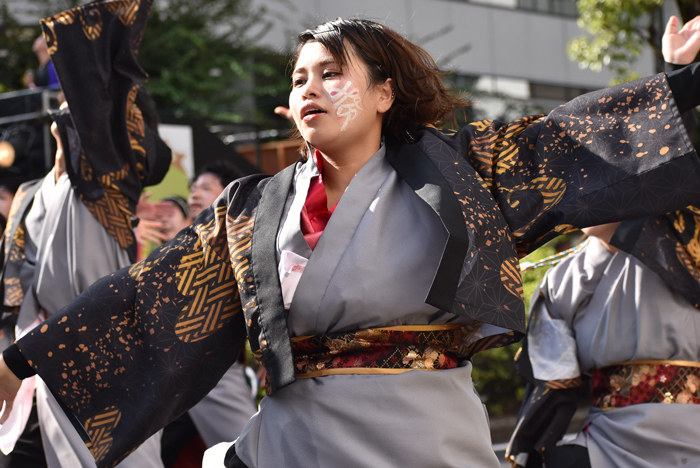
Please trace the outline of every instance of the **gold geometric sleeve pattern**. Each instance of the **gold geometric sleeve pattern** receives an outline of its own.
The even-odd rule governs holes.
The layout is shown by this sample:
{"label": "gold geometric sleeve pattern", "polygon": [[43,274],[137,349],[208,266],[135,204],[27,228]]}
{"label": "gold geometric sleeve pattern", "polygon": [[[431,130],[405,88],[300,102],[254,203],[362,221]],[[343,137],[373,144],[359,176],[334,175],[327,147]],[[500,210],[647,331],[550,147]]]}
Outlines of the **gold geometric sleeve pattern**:
{"label": "gold geometric sleeve pattern", "polygon": [[521,273],[518,258],[516,257],[511,257],[504,262],[501,267],[501,281],[507,291],[518,298],[523,299],[523,289]]}
{"label": "gold geometric sleeve pattern", "polygon": [[11,307],[20,307],[24,300],[24,291],[20,282],[20,278],[16,277],[11,278],[6,278],[4,282],[5,292],[4,305]]}
{"label": "gold geometric sleeve pattern", "polygon": [[676,255],[678,259],[685,268],[686,271],[694,278],[700,288],[700,273],[698,261],[700,257],[698,257],[699,252],[696,249],[697,245],[689,245],[687,250],[679,241],[676,245]]}
{"label": "gold geometric sleeve pattern", "polygon": [[80,19],[85,36],[92,41],[98,39],[102,32],[102,19],[100,11],[97,9],[90,9],[86,11],[80,10],[84,13],[80,15]]}
{"label": "gold geometric sleeve pattern", "polygon": [[[55,31],[55,23],[59,23],[65,26],[73,24],[77,18],[81,25],[83,33],[88,40],[93,41],[97,39],[101,36],[103,25],[102,17],[99,9],[91,8],[78,7],[74,9],[62,12],[52,17],[47,18],[40,21],[47,27],[48,33],[45,29],[44,36],[51,55],[56,53],[59,46]],[[119,17],[126,26],[126,21],[133,21],[138,10],[138,1],[130,0],[114,0],[116,1],[105,2],[105,8]]]}
{"label": "gold geometric sleeve pattern", "polygon": [[[157,137],[146,128],[142,114],[136,103],[137,92],[147,78],[136,59],[141,39],[151,7],[152,0],[112,0],[84,5],[42,20],[44,34],[67,100],[70,104],[71,119],[66,120],[56,117],[57,123],[72,130],[65,132],[67,140],[67,170],[73,187],[83,203],[121,247],[128,250],[130,255],[135,255],[135,239],[131,224],[139,197],[144,185],[156,182],[167,163],[168,151],[159,145]],[[82,81],[76,76],[75,69],[84,69],[89,76],[102,76],[102,80]],[[113,47],[119,40],[122,48]]]}
{"label": "gold geometric sleeve pattern", "polygon": [[[27,196],[27,192],[20,187],[17,191],[13,199],[10,210],[7,220],[7,224],[3,235],[6,237],[5,242],[5,247],[7,250],[9,243],[10,239],[8,239],[9,233],[13,231],[14,224],[17,220],[21,219],[21,214],[17,213],[20,207]],[[6,250],[5,254],[6,258],[9,253]]]}
{"label": "gold geometric sleeve pattern", "polygon": [[[24,206],[30,196],[25,185],[21,185],[16,193],[10,211],[6,228],[3,234],[4,238],[4,261],[5,261],[2,285],[4,289],[4,306],[14,308],[17,313],[24,300],[25,293],[18,275],[26,259],[25,249],[26,243],[26,235],[24,219],[29,208]],[[33,196],[34,190],[41,181],[34,182],[34,189],[29,189]]]}
{"label": "gold geometric sleeve pattern", "polygon": [[85,423],[85,428],[91,438],[91,442],[87,444],[97,463],[103,460],[112,446],[113,440],[112,434],[114,430],[118,425],[121,418],[121,413],[116,406],[111,406],[95,416],[88,419]]}
{"label": "gold geometric sleeve pattern", "polygon": [[124,1],[117,1],[107,2],[105,6],[112,14],[118,17],[125,26],[131,26],[134,22],[139,9],[140,2],[137,0],[128,0]]}
{"label": "gold geometric sleeve pattern", "polygon": [[[96,200],[86,197],[82,191],[78,192],[81,200],[96,219],[119,244],[122,248],[126,249],[134,245],[135,239],[130,220],[136,216],[131,207],[133,202],[120,190],[120,183],[128,178],[133,168],[126,162],[119,170],[100,175],[97,180],[104,191],[102,197]],[[144,160],[146,156],[146,151],[144,147],[145,131],[145,123],[141,112],[135,102],[139,86],[134,86],[127,95],[127,105],[126,124],[130,145],[138,161]],[[79,172],[82,179],[86,181],[92,181],[94,177],[90,158],[82,151],[80,157]],[[141,161],[137,170],[141,179],[145,176]],[[119,16],[123,18],[128,20],[127,16]]]}
{"label": "gold geometric sleeve pattern", "polygon": [[179,292],[184,296],[192,299],[190,303],[184,307],[175,324],[175,330],[178,337],[184,342],[195,342],[206,338],[221,328],[241,311],[240,300],[233,270],[228,260],[226,243],[224,241],[222,249],[206,248],[202,245],[203,239],[213,241],[218,238],[225,238],[221,233],[225,228],[226,206],[216,208],[215,219],[204,225],[198,225],[196,229],[199,236],[192,253],[183,256],[176,270],[175,276]]}
{"label": "gold geometric sleeve pattern", "polygon": [[[79,194],[82,202],[90,212],[115,240],[119,243],[120,247],[125,249],[133,245],[135,241],[133,230],[130,221],[131,217],[136,215],[129,210],[129,199],[114,185],[105,187],[105,192],[103,197],[95,201],[89,200],[81,194]],[[109,175],[116,178],[120,173]]]}
{"label": "gold geometric sleeve pattern", "polygon": [[519,195],[531,192],[541,198],[542,202],[538,211],[526,225],[512,232],[517,242],[517,240],[527,234],[528,230],[538,219],[541,216],[561,201],[566,190],[566,184],[561,178],[542,176],[535,179],[528,183],[512,188],[504,188],[502,192],[507,193],[508,204],[512,208],[517,209],[521,202],[514,195]]}

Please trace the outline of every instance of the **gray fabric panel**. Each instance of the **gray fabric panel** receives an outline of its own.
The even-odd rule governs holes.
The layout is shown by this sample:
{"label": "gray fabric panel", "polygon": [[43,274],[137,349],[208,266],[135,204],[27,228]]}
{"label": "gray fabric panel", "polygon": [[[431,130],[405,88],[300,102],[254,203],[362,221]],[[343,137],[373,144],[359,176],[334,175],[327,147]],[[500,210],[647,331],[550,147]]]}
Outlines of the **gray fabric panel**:
{"label": "gray fabric panel", "polygon": [[81,202],[72,189],[68,177],[64,174],[60,179],[51,196],[53,203],[46,216],[39,255],[41,259],[39,274],[36,279],[36,293],[41,306],[50,314],[55,313],[97,280],[110,273],[130,264],[127,252],[119,246]]}
{"label": "gray fabric panel", "polygon": [[[326,292],[333,272],[340,261],[348,244],[354,235],[358,225],[373,200],[379,186],[392,170],[384,158],[385,151],[383,146],[358,172],[344,193],[309,259],[298,286],[290,308],[290,322],[299,314],[320,314],[321,299]],[[296,334],[293,325],[288,322],[292,335]],[[304,193],[299,189],[300,195]],[[296,217],[295,213],[289,214]],[[313,324],[313,321],[305,324]]]}
{"label": "gray fabric panel", "polygon": [[593,468],[613,468],[624,467],[647,468],[696,467],[700,466],[700,431],[697,426],[700,419],[700,405],[662,404],[642,404],[605,412],[594,410],[588,419],[594,422],[589,426],[586,443]]}
{"label": "gray fabric panel", "polygon": [[[55,184],[53,170],[45,178],[35,195],[32,205],[25,219],[25,260],[22,265],[19,274],[20,281],[25,292],[25,296],[20,311],[17,324],[18,326],[18,334],[34,321],[38,312],[38,306],[35,304],[25,304],[29,300],[33,300],[34,290],[32,283],[35,272],[37,260],[37,251],[41,242],[41,238],[46,212],[46,208],[44,204],[44,197],[40,196],[43,190],[51,190]],[[26,308],[26,313],[21,311]]]}
{"label": "gray fabric panel", "polygon": [[600,368],[619,362],[648,359],[686,360],[700,362],[700,315],[696,309],[682,298],[673,294],[659,277],[633,257],[623,252],[617,252],[605,268],[605,275],[589,302],[573,319],[573,325],[578,344],[580,365],[584,372],[592,368]]}
{"label": "gray fabric panel", "polygon": [[533,295],[534,304],[531,308],[529,328],[528,351],[534,378],[542,381],[569,379],[581,376],[578,361],[576,341],[572,331],[563,319],[553,319],[545,305],[545,301],[539,297],[539,288]]}
{"label": "gray fabric panel", "polygon": [[[397,176],[380,151],[357,174],[341,199],[306,267],[290,309],[288,323],[293,336],[352,330],[371,327],[413,324],[444,323],[458,318],[454,315],[440,311],[424,302],[446,241],[447,235],[436,213],[426,204]],[[411,236],[406,236],[406,226],[411,226]],[[400,252],[394,248],[399,241],[403,247]],[[410,256],[403,252],[414,252]]]}
{"label": "gray fabric panel", "polygon": [[302,379],[280,390],[274,396],[263,399],[259,412],[249,423],[236,444],[236,453],[249,468],[295,467],[316,468],[345,468],[368,467],[385,468],[408,467],[499,468],[500,464],[492,450],[486,413],[471,381],[471,362],[464,367],[436,372],[413,371],[397,375],[349,375]]}

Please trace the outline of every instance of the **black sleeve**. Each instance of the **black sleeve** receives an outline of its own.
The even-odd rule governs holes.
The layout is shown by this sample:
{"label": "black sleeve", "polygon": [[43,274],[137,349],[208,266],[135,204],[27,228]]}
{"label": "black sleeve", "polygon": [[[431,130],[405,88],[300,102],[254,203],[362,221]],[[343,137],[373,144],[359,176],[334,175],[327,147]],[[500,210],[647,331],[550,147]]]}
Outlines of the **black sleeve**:
{"label": "black sleeve", "polygon": [[256,178],[251,178],[252,183],[240,180],[231,184],[210,207],[173,239],[154,250],[145,260],[99,279],[73,301],[17,341],[21,355],[44,381],[88,447],[93,447],[97,468],[106,468],[114,466],[148,438],[193,406],[211,390],[235,361],[246,340],[246,324],[229,245],[249,245],[253,227],[248,204],[250,192],[257,189]]}
{"label": "black sleeve", "polygon": [[[671,89],[680,112],[682,114],[700,105],[700,69],[699,71],[700,61],[683,67],[667,73],[668,84]],[[667,64],[674,68],[679,66],[672,64]]]}
{"label": "black sleeve", "polygon": [[532,369],[529,356],[529,344],[526,336],[521,350],[515,361],[517,373],[526,379],[527,383],[524,398],[518,414],[518,421],[506,452],[506,458],[515,466],[527,468],[538,465],[547,449],[553,447],[565,434],[576,411],[579,400],[587,387],[583,378],[579,377],[565,380],[545,381],[535,379]]}
{"label": "black sleeve", "polygon": [[[692,109],[688,111],[683,113],[682,113],[681,117],[688,133],[692,137],[693,134],[698,125],[698,121]],[[665,62],[665,72],[668,74],[675,71],[681,70],[688,65],[672,64],[674,63]]]}
{"label": "black sleeve", "polygon": [[668,74],[674,71],[680,70],[686,66],[688,65],[686,64],[677,64],[666,62],[664,62],[664,72]]}
{"label": "black sleeve", "polygon": [[2,356],[6,364],[9,368],[18,378],[23,380],[36,374],[34,370],[21,353],[17,345],[15,343],[3,351]]}

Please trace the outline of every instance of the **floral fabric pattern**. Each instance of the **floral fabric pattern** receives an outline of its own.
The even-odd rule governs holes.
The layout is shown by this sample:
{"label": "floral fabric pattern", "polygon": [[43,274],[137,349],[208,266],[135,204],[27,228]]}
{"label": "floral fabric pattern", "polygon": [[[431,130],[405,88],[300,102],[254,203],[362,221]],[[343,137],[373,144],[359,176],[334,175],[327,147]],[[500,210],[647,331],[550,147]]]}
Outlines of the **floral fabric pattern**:
{"label": "floral fabric pattern", "polygon": [[619,408],[642,403],[663,403],[700,404],[700,363],[689,363],[694,365],[678,365],[671,363],[641,362],[609,366],[603,369],[595,369],[592,373],[592,393],[595,407],[605,410]]}
{"label": "floral fabric pattern", "polygon": [[345,370],[352,369],[352,373],[370,373],[380,369],[388,370],[392,373],[417,369],[426,370],[452,369],[458,366],[460,359],[455,352],[463,334],[458,326],[445,329],[407,331],[384,328],[366,329],[348,333],[333,333],[292,339],[292,347],[294,354],[295,371],[298,378],[303,378],[336,373],[349,373]]}

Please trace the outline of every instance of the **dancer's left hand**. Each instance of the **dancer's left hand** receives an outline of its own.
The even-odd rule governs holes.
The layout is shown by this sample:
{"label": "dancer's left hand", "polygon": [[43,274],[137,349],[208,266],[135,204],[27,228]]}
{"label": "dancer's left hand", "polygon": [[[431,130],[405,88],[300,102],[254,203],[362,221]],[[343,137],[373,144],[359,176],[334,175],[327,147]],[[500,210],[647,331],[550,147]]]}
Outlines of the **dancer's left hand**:
{"label": "dancer's left hand", "polygon": [[666,62],[675,64],[684,65],[692,63],[700,50],[700,16],[697,16],[688,22],[678,31],[679,19],[673,15],[668,22],[662,40],[662,53]]}
{"label": "dancer's left hand", "polygon": [[2,424],[8,419],[16,396],[22,383],[22,381],[14,375],[14,374],[5,363],[0,353],[0,399],[6,404],[5,409],[0,420],[0,424]]}

